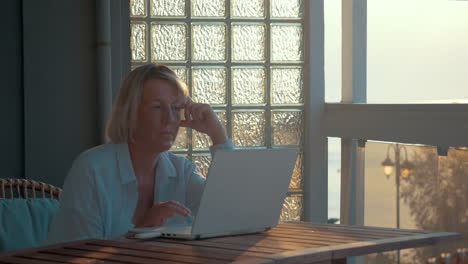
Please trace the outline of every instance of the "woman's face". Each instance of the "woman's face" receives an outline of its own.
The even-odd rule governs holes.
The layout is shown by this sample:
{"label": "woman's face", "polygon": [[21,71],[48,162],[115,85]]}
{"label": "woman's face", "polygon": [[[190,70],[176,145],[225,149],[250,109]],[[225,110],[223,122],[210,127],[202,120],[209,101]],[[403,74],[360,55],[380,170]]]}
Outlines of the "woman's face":
{"label": "woman's face", "polygon": [[140,146],[150,152],[162,152],[170,149],[176,138],[180,121],[180,113],[183,108],[183,97],[178,95],[177,87],[166,80],[150,79],[144,83],[142,92],[140,105],[138,107],[138,115],[135,133],[134,134],[134,143]]}

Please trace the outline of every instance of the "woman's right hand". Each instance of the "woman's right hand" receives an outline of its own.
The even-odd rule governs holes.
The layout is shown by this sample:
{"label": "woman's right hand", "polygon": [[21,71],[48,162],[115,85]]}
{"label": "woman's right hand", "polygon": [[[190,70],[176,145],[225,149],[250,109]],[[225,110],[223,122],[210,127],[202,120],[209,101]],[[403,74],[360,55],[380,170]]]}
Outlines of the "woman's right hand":
{"label": "woman's right hand", "polygon": [[211,139],[214,145],[219,144],[225,143],[228,139],[225,129],[219,120],[217,116],[210,105],[206,104],[198,103],[194,103],[190,97],[186,96],[181,99],[178,103],[184,107],[184,118],[186,119],[180,121],[180,126],[190,128],[195,130],[199,132],[207,134]]}
{"label": "woman's right hand", "polygon": [[150,209],[148,209],[144,216],[140,219],[136,225],[137,228],[144,227],[153,227],[163,225],[168,219],[177,215],[177,214],[181,215],[185,217],[192,215],[191,214],[190,210],[186,207],[178,202],[173,200],[169,201],[163,202],[153,205]]}

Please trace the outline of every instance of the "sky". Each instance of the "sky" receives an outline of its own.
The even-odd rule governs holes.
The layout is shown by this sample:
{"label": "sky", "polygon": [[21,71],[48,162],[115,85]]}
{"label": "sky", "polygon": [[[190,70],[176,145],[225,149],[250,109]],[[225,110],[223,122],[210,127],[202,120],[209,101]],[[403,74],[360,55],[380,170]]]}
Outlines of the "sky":
{"label": "sky", "polygon": [[[367,103],[468,103],[468,1],[440,0],[368,0],[367,5]],[[326,98],[327,102],[339,102],[341,85],[341,0],[326,0],[325,5],[325,68]]]}

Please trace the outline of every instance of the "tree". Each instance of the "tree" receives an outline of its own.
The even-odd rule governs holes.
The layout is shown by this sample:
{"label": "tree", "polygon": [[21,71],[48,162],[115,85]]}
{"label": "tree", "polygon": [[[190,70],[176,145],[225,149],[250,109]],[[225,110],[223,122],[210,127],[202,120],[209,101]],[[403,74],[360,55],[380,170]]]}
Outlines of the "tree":
{"label": "tree", "polygon": [[413,258],[413,262],[425,263],[427,258],[438,255],[442,252],[453,252],[458,247],[468,247],[468,150],[460,149],[450,149],[448,157],[439,157],[434,149],[428,148],[420,148],[414,151],[411,160],[414,165],[414,169],[409,179],[401,182],[401,197],[406,204],[410,207],[411,214],[418,228],[425,230],[451,232],[458,232],[463,234],[464,240],[457,242],[443,244],[439,246],[416,249]]}

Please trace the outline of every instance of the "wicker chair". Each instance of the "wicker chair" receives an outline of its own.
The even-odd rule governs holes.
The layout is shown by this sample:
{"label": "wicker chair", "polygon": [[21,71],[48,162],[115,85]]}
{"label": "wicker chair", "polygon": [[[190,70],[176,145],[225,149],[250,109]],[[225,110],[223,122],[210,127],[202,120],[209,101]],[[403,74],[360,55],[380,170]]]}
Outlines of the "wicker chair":
{"label": "wicker chair", "polygon": [[54,198],[60,200],[62,189],[49,184],[32,180],[25,179],[5,178],[0,178],[0,198],[22,198],[26,199],[30,198],[37,198],[37,193],[43,198]]}
{"label": "wicker chair", "polygon": [[46,183],[23,179],[0,178],[0,214],[8,217],[0,217],[0,253],[2,252],[40,246],[45,242],[51,221],[53,217],[60,205],[61,189]]}

